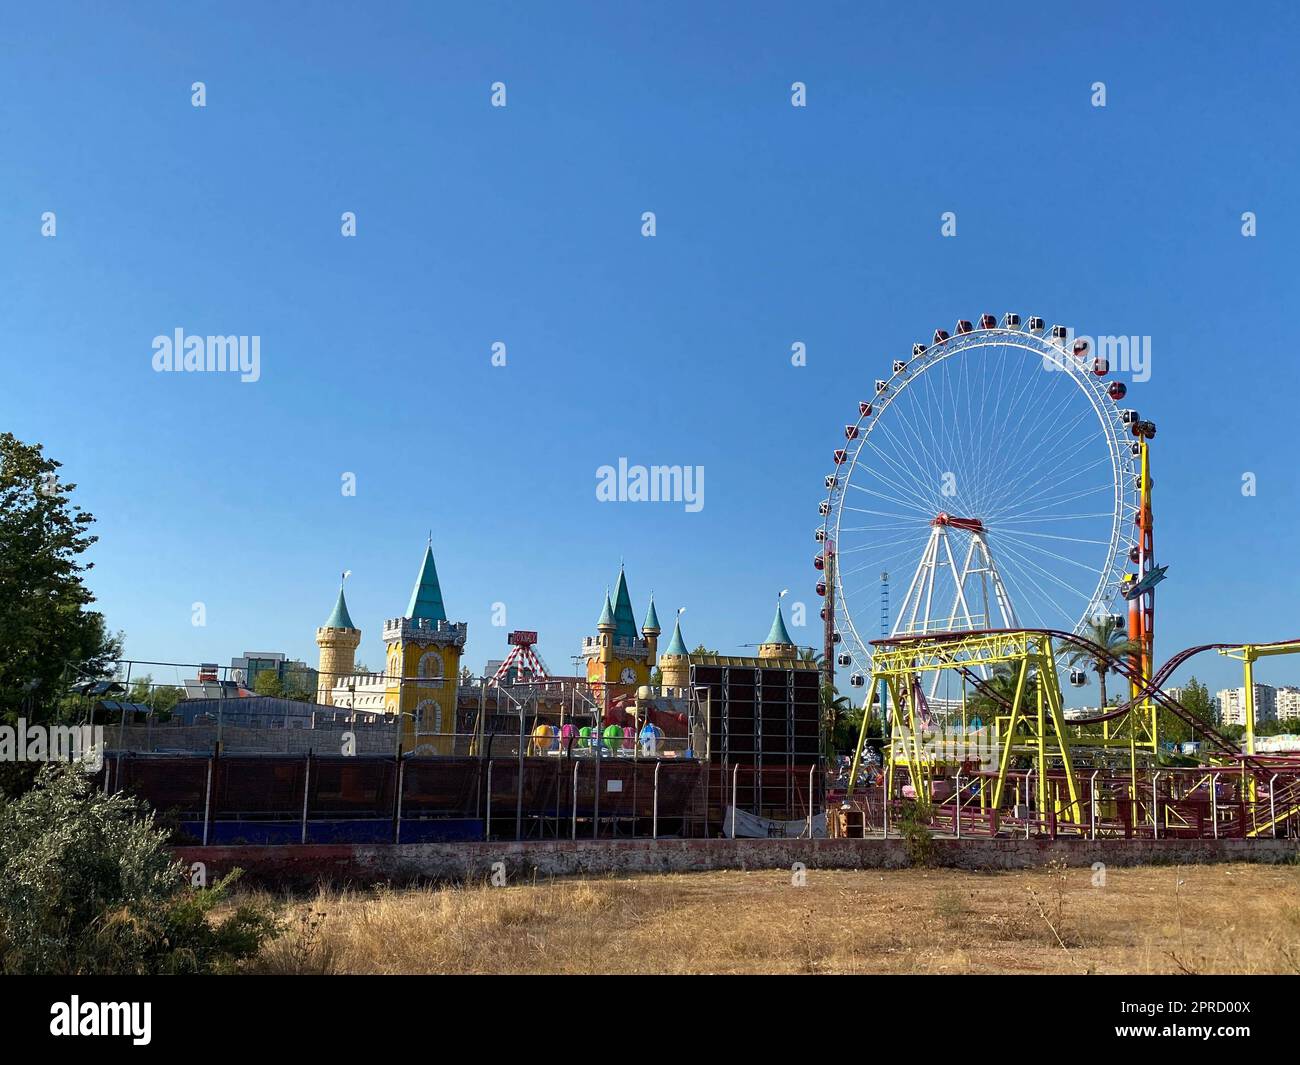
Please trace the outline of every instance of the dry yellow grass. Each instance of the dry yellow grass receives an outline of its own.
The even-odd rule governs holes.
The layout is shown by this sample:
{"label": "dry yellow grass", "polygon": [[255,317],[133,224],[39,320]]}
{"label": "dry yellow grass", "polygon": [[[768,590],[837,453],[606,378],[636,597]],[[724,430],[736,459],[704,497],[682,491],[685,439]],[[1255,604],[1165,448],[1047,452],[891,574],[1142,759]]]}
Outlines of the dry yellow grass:
{"label": "dry yellow grass", "polygon": [[948,973],[1300,973],[1300,867],[1227,865],[1110,869],[1101,887],[1090,870],[1055,868],[1021,872],[981,873],[945,870],[807,872],[805,886],[795,887],[790,873],[749,871],[558,881],[498,888],[487,886],[321,893],[315,900],[287,903],[288,933],[265,948],[254,969],[282,973]]}

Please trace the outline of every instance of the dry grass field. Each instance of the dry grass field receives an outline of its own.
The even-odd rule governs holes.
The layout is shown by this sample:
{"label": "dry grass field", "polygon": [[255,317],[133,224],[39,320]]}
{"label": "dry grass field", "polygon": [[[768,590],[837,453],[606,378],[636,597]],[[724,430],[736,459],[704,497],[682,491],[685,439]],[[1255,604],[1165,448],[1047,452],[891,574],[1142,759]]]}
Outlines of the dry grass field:
{"label": "dry grass field", "polygon": [[749,871],[558,881],[497,888],[485,886],[327,893],[286,903],[289,931],[265,949],[252,970],[279,973],[1234,973],[1300,973],[1300,866],[1223,865],[1110,869],[1099,886],[1091,870],[1054,867],[1022,872],[977,873],[943,869],[807,872],[805,886],[793,886],[790,872]]}

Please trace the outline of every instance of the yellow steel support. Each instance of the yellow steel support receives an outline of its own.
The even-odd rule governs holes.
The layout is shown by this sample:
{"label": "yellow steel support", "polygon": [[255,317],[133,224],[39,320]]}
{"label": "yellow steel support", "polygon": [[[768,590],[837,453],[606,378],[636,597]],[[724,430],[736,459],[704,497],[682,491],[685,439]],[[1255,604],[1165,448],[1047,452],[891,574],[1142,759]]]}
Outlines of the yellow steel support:
{"label": "yellow steel support", "polygon": [[[996,779],[989,795],[986,782],[980,789],[980,809],[999,809],[1006,795],[1009,773],[1016,757],[1028,757],[1036,766],[1038,807],[1042,816],[1054,805],[1061,821],[1080,826],[1086,819],[1070,746],[1089,741],[1071,737],[1064,715],[1054,650],[1048,634],[1024,630],[1008,630],[985,634],[920,636],[877,645],[868,692],[882,683],[896,706],[888,734],[887,787],[892,790],[895,767],[905,768],[918,797],[931,796],[936,770],[942,766],[943,756],[927,739],[935,738],[920,714],[917,693],[926,689],[925,679],[943,670],[968,671],[1002,665],[1012,669],[1016,687],[1006,712],[995,716],[995,724],[1006,731],[1000,738]],[[865,716],[850,775],[848,795],[853,793],[868,727]],[[967,735],[968,710],[963,692],[962,711],[963,735]],[[1063,788],[1050,778],[1053,772],[1063,775]]]}

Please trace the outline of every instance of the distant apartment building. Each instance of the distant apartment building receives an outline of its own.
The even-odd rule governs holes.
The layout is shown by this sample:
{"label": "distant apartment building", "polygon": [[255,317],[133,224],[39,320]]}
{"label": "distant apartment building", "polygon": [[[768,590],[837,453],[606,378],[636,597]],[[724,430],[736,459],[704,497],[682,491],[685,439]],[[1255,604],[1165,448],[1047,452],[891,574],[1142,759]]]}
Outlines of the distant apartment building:
{"label": "distant apartment building", "polygon": [[273,672],[287,689],[311,692],[316,692],[318,680],[317,670],[298,660],[288,660],[286,654],[275,652],[246,651],[243,656],[232,658],[230,668],[232,678],[250,690],[255,690],[256,677],[263,672]]}
{"label": "distant apartment building", "polygon": [[[1245,725],[1245,701],[1246,689],[1242,687],[1233,689],[1225,689],[1218,692],[1215,699],[1219,714],[1219,722],[1224,725]],[[1271,685],[1256,684],[1253,686],[1254,716],[1256,726],[1278,719],[1278,690]]]}
{"label": "distant apartment building", "polygon": [[1300,687],[1290,686],[1281,686],[1276,689],[1276,713],[1279,721],[1300,721]]}

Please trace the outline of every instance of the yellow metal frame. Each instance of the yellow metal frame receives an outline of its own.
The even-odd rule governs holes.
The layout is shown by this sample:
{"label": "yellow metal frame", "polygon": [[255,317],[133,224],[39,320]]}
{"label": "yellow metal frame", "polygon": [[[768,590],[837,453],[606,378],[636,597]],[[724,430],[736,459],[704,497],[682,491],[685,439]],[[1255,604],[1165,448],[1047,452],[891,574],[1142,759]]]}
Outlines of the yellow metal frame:
{"label": "yellow metal frame", "polygon": [[[1081,746],[1135,746],[1132,738],[1105,737],[1102,742],[1069,736],[1051,636],[1028,630],[1007,630],[991,633],[967,635],[953,634],[902,640],[876,647],[868,692],[882,681],[893,701],[887,764],[888,782],[891,791],[895,767],[904,767],[918,795],[932,795],[936,769],[943,765],[926,754],[926,730],[913,694],[923,686],[924,678],[940,671],[1009,665],[1017,681],[1010,707],[997,717],[1000,745],[997,774],[989,801],[995,810],[1002,804],[1013,759],[1027,756],[1036,766],[1039,811],[1052,807],[1059,822],[1082,825],[1085,819],[1072,749]],[[867,734],[866,714],[849,778],[848,795],[852,795]],[[1049,772],[1064,772],[1064,794],[1052,784]],[[963,725],[966,714],[963,689]]]}

